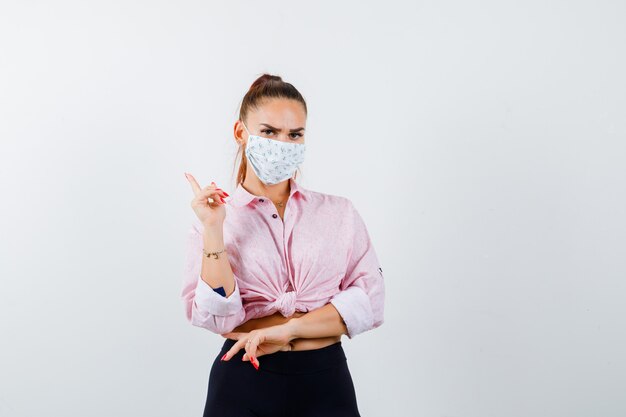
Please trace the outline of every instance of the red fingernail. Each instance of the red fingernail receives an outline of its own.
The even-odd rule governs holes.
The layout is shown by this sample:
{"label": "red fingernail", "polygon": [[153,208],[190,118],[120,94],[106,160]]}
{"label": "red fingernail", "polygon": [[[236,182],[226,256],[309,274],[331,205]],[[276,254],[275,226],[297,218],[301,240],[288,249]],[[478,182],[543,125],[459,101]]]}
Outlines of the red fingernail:
{"label": "red fingernail", "polygon": [[229,194],[224,191],[224,194],[227,196],[229,196]]}
{"label": "red fingernail", "polygon": [[227,355],[227,353],[223,355],[221,359],[223,362],[224,359]]}
{"label": "red fingernail", "polygon": [[220,198],[223,203],[225,203],[225,201],[221,196]]}

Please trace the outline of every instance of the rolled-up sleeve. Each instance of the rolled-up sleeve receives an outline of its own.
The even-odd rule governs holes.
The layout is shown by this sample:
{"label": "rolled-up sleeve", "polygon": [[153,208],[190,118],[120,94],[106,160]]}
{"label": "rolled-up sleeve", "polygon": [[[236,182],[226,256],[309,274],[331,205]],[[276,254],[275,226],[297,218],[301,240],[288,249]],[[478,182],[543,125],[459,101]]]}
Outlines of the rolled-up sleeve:
{"label": "rolled-up sleeve", "polygon": [[230,332],[245,320],[245,312],[240,294],[237,276],[235,274],[235,288],[231,296],[225,297],[214,291],[201,277],[203,240],[201,231],[193,223],[188,232],[186,244],[186,255],[181,297],[183,301],[187,319],[192,325],[204,328],[218,334]]}
{"label": "rolled-up sleeve", "polygon": [[347,327],[347,335],[350,339],[359,334],[378,327],[384,322],[384,301],[385,295],[384,278],[379,261],[364,221],[352,203],[350,201],[347,216],[347,223],[351,230],[349,243],[348,258],[346,273],[340,284],[340,292],[333,296],[330,301],[338,311]]}

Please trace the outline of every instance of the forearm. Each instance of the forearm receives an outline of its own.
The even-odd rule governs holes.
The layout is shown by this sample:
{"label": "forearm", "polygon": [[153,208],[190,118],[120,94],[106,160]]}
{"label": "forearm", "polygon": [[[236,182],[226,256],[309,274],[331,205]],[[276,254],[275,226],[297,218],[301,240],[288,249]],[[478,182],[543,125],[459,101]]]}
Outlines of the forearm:
{"label": "forearm", "polygon": [[[214,288],[223,287],[227,297],[231,295],[235,288],[235,284],[233,272],[226,251],[218,255],[218,260],[212,257],[209,259],[203,254],[201,273],[202,280],[207,283],[210,287]],[[224,248],[223,230],[220,226],[219,228],[205,228],[203,235],[203,247],[208,252],[218,251]]]}
{"label": "forearm", "polygon": [[284,325],[288,327],[291,339],[302,338],[318,338],[334,336],[339,336],[347,333],[347,329],[340,315],[335,307],[330,302],[322,307],[309,312],[299,317],[292,318]]}

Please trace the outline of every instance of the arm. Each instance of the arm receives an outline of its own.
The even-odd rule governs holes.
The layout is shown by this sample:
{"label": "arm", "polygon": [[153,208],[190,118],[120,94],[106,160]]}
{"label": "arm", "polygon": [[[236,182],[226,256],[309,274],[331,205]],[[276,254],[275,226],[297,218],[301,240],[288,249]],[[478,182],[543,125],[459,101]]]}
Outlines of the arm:
{"label": "arm", "polygon": [[322,307],[311,311],[299,317],[295,317],[288,320],[285,324],[289,330],[289,336],[290,340],[298,338],[317,338],[342,335],[347,333],[347,329],[340,314],[332,304],[328,303]]}
{"label": "arm", "polygon": [[346,274],[340,285],[341,291],[333,296],[328,304],[320,308],[307,313],[303,316],[291,319],[287,324],[294,338],[310,338],[332,336],[346,334],[350,339],[359,334],[378,327],[384,322],[384,300],[385,294],[384,279],[378,259],[365,224],[362,218],[350,201],[346,220],[349,225],[352,236],[347,265]]}
{"label": "arm", "polygon": [[[243,307],[236,276],[232,270],[228,258],[227,251],[220,254],[218,259],[205,257],[202,251],[204,247],[208,251],[218,250],[224,247],[222,230],[205,229],[202,224],[195,223],[189,231],[187,238],[187,254],[183,289],[181,295],[185,305],[186,316],[192,325],[204,328],[218,334],[231,331],[245,320],[245,311]],[[226,295],[221,295],[213,289],[217,287],[224,287]]]}

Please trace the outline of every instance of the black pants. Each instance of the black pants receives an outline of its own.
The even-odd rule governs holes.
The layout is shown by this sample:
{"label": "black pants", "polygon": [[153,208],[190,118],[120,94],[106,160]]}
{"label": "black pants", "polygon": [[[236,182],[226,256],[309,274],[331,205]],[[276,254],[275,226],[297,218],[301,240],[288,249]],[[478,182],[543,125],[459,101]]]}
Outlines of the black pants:
{"label": "black pants", "polygon": [[230,349],[236,341],[231,339],[226,339],[219,354],[214,359],[209,377],[208,392],[203,417],[360,417],[357,405],[355,390],[341,341],[319,349],[296,351],[280,351],[258,357],[260,366],[258,372],[249,361],[241,361],[246,349],[242,349],[228,361],[221,361],[221,356]]}

